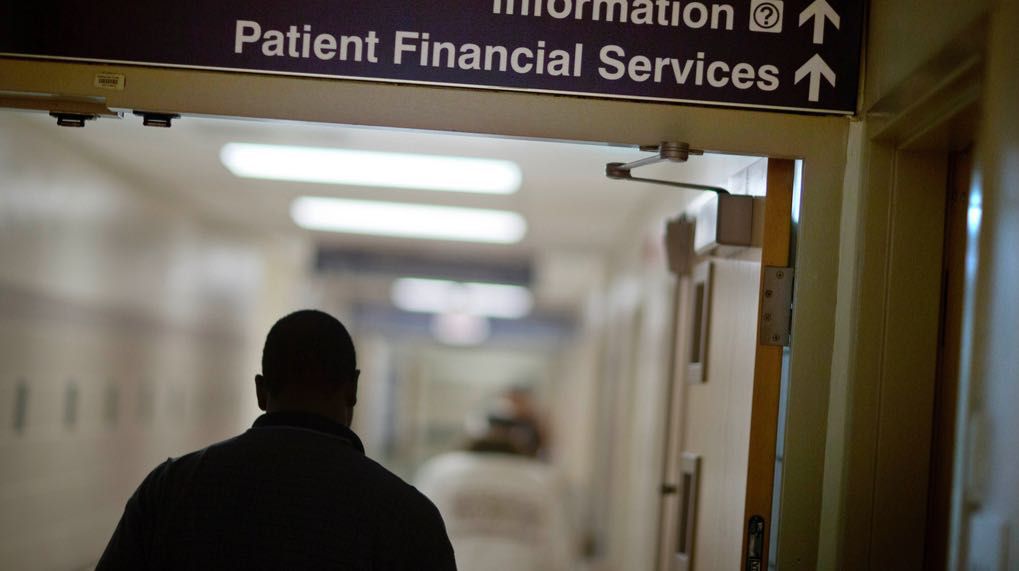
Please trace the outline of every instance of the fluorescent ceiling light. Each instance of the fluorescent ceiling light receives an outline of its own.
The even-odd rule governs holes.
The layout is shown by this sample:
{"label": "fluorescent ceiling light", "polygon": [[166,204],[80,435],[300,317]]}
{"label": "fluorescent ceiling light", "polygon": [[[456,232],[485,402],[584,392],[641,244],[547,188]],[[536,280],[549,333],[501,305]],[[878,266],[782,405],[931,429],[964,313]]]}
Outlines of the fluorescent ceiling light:
{"label": "fluorescent ceiling light", "polygon": [[291,217],[298,225],[307,229],[394,237],[464,241],[503,244],[520,242],[528,229],[525,219],[517,213],[508,211],[332,198],[303,196],[294,200],[291,205]]}
{"label": "fluorescent ceiling light", "polygon": [[464,346],[478,345],[484,342],[490,335],[490,326],[489,321],[486,317],[460,313],[452,313],[450,314],[438,314],[433,316],[430,325],[430,329],[437,340],[447,345]]}
{"label": "fluorescent ceiling light", "polygon": [[522,179],[521,171],[517,164],[506,160],[324,148],[240,143],[227,143],[220,151],[221,162],[235,175],[240,177],[305,182],[492,194],[511,194],[519,189]]}
{"label": "fluorescent ceiling light", "polygon": [[463,283],[443,280],[415,278],[402,278],[394,281],[391,291],[391,297],[395,306],[406,311],[440,314],[462,314],[509,319],[516,319],[526,316],[532,309],[533,299],[529,290],[523,286],[472,282]]}

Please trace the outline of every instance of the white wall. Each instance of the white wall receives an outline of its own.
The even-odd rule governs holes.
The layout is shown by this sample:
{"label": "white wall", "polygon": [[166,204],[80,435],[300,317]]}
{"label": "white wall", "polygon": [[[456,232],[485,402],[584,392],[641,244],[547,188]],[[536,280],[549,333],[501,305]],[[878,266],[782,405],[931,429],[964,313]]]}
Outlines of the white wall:
{"label": "white wall", "polygon": [[[186,205],[173,203],[158,189],[90,156],[80,144],[89,132],[29,122],[15,112],[1,112],[0,121],[0,459],[0,567],[7,569],[76,569],[96,562],[131,492],[146,473],[160,461],[239,431],[257,415],[251,380],[259,368],[260,346],[268,323],[293,304],[301,269],[300,246],[287,239],[266,240],[202,220]],[[15,428],[18,385],[27,396],[22,426]]]}
{"label": "white wall", "polygon": [[[604,278],[594,281],[582,331],[573,346],[561,355],[559,362],[560,389],[555,400],[557,448],[556,458],[581,500],[581,532],[591,533],[597,550],[594,570],[649,570],[655,568],[658,550],[665,437],[667,422],[675,277],[668,272],[664,248],[665,221],[680,214],[700,193],[670,190],[655,194],[631,224],[625,241],[607,255]],[[745,489],[747,431],[740,436],[738,427],[729,432],[707,435],[695,443],[698,452],[716,454],[711,461],[718,495],[725,495],[729,489]],[[748,371],[731,365],[731,360],[719,350],[713,358],[740,379],[739,383],[714,382],[709,389],[722,392],[713,402],[738,416],[741,406],[749,411],[750,392],[742,389],[752,381],[752,351]],[[704,541],[729,546],[717,549],[738,556],[744,502],[741,495],[731,501],[715,497],[735,515],[731,529],[710,529],[701,534]],[[724,282],[732,287],[750,286],[750,299],[756,303],[759,263],[749,260],[726,260]],[[743,337],[754,339],[756,311],[740,306],[724,312],[731,318],[729,331],[740,331]],[[735,156],[717,174],[719,183],[759,159]],[[723,525],[731,519],[721,515],[714,520]],[[697,448],[710,440],[711,451]],[[723,300],[730,291],[719,294],[719,305]],[[725,398],[739,402],[724,406]],[[706,559],[703,569],[712,568]]]}
{"label": "white wall", "polygon": [[595,542],[597,570],[652,569],[655,563],[658,537],[660,487],[664,441],[674,279],[668,272],[663,249],[664,221],[679,214],[696,193],[670,191],[658,194],[631,224],[627,239],[608,255],[604,278],[593,284],[583,328],[574,346],[560,357],[561,384],[555,406],[558,460],[580,498],[581,532]]}

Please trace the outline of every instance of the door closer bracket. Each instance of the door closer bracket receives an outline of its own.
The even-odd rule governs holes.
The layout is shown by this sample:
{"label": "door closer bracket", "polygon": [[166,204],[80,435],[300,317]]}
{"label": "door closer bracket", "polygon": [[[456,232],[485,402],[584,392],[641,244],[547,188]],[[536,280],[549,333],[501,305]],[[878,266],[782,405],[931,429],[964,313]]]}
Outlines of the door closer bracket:
{"label": "door closer bracket", "polygon": [[727,195],[728,191],[720,187],[690,183],[638,177],[632,176],[631,171],[636,168],[665,161],[674,162],[686,162],[690,155],[703,155],[703,150],[691,149],[688,143],[667,141],[656,145],[639,146],[641,151],[656,152],[657,156],[652,156],[627,163],[612,162],[606,165],[606,176],[611,179],[618,180],[630,180],[663,185],[686,189],[714,192],[718,194]]}

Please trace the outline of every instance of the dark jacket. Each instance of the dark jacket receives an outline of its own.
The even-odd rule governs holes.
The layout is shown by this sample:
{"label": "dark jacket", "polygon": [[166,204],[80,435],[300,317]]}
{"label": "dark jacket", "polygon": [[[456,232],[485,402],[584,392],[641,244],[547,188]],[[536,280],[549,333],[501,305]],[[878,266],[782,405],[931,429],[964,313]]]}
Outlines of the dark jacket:
{"label": "dark jacket", "polygon": [[359,438],[346,427],[321,417],[287,412],[262,415],[246,433],[162,464],[150,473],[128,502],[123,515],[96,569],[327,569],[393,571],[455,570],[454,555],[441,518],[433,504],[415,489],[367,457]]}

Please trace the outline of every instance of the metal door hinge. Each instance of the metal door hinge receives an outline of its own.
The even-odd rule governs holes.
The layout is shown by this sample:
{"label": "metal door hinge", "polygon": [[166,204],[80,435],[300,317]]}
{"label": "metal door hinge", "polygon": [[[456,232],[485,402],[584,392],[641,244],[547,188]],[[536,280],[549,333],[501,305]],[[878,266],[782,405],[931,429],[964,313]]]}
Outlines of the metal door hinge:
{"label": "metal door hinge", "polygon": [[784,346],[790,345],[792,302],[794,272],[792,268],[764,266],[764,278],[759,325],[759,343],[763,345]]}

